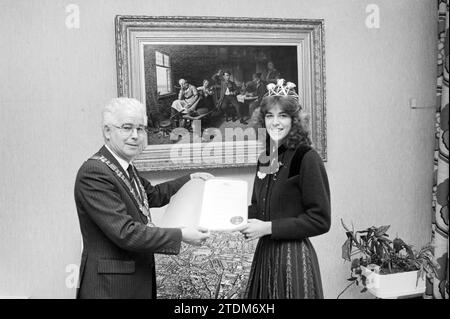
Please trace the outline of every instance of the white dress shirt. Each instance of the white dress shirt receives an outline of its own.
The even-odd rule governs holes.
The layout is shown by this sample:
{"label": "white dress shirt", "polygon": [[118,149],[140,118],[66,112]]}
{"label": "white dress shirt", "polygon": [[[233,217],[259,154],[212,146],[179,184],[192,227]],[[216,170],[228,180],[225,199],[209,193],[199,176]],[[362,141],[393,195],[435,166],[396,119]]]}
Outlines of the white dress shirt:
{"label": "white dress shirt", "polygon": [[106,145],[105,146],[119,163],[123,169],[126,173],[129,178],[128,170],[127,172],[128,167],[131,163],[132,162],[128,162],[120,157]]}

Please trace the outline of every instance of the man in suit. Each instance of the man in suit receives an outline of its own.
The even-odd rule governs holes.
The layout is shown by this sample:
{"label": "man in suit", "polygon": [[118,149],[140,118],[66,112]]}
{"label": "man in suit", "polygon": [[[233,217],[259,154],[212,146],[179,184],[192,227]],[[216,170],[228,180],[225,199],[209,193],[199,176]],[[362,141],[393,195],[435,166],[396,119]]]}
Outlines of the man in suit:
{"label": "man in suit", "polygon": [[74,191],[75,199],[83,241],[83,248],[77,294],[77,298],[156,298],[156,287],[154,253],[171,254],[179,254],[181,241],[198,246],[210,235],[207,230],[193,227],[179,228],[159,228],[152,224],[149,207],[160,207],[168,203],[171,196],[177,192],[179,188],[191,178],[209,179],[213,175],[205,173],[196,173],[154,186],[140,176],[132,164],[132,160],[143,151],[145,141],[147,118],[145,108],[138,100],[127,98],[115,98],[103,109],[103,133],[105,144],[96,154],[83,163],[77,174]]}
{"label": "man in suit", "polygon": [[267,91],[266,85],[262,82],[261,77],[261,73],[254,73],[252,77],[253,77],[253,81],[255,85],[256,89],[255,95],[257,96],[257,99],[253,101],[249,104],[249,117],[251,118],[254,111],[260,106],[261,102]]}
{"label": "man in suit", "polygon": [[278,80],[281,76],[279,71],[274,67],[274,63],[273,61],[269,61],[267,64],[267,71],[265,80],[266,84],[272,83],[276,84]]}
{"label": "man in suit", "polygon": [[223,78],[221,82],[220,97],[220,102],[219,107],[226,115],[226,119],[228,122],[227,109],[230,105],[234,107],[234,111],[232,118],[233,122],[237,120],[236,116],[240,116],[240,123],[249,124],[243,120],[243,117],[241,107],[236,97],[238,93],[239,89],[235,83],[230,80],[231,72],[225,71],[223,74]]}

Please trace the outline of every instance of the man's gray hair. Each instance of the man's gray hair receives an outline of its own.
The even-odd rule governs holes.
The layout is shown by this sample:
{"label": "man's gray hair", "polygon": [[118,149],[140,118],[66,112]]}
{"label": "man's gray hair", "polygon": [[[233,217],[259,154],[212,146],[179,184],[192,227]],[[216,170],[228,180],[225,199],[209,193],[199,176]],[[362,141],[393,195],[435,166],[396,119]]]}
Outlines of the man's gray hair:
{"label": "man's gray hair", "polygon": [[102,127],[109,124],[117,124],[116,122],[117,118],[116,118],[118,110],[126,108],[136,110],[137,112],[141,112],[144,119],[144,124],[147,125],[147,121],[146,110],[145,106],[139,101],[133,98],[120,97],[118,98],[113,98],[104,108],[102,114]]}

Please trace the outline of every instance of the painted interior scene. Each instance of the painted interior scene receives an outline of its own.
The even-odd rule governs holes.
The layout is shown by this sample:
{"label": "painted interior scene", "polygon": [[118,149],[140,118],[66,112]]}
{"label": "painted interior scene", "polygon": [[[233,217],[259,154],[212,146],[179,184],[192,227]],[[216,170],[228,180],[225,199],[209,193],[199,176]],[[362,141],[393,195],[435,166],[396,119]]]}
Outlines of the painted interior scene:
{"label": "painted interior scene", "polygon": [[196,131],[203,134],[203,143],[213,140],[219,134],[204,134],[204,129],[219,130],[224,137],[224,128],[248,127],[251,116],[266,92],[267,83],[275,83],[280,78],[296,83],[298,82],[297,46],[241,46],[219,45],[144,45],[145,89],[149,131],[148,144],[166,144],[187,141],[181,137],[171,133],[176,128],[181,127],[192,133],[197,122],[202,126]]}

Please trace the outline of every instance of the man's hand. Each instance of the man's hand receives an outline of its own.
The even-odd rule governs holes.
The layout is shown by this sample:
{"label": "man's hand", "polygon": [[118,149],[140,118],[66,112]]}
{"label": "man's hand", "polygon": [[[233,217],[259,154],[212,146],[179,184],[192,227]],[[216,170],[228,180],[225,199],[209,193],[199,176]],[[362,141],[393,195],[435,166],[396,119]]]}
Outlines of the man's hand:
{"label": "man's hand", "polygon": [[197,173],[192,173],[190,176],[191,179],[197,179],[195,178],[201,179],[206,181],[206,180],[214,178],[214,175],[210,174],[211,173],[201,172],[195,172]]}
{"label": "man's hand", "polygon": [[272,232],[272,223],[269,221],[262,221],[258,219],[249,219],[247,225],[243,226],[238,229],[244,236],[247,240],[252,240],[257,239],[266,235],[270,235]]}
{"label": "man's hand", "polygon": [[181,228],[182,234],[182,241],[188,244],[198,246],[202,245],[206,240],[206,239],[210,237],[210,233],[207,229],[200,227],[183,227],[185,228]]}

